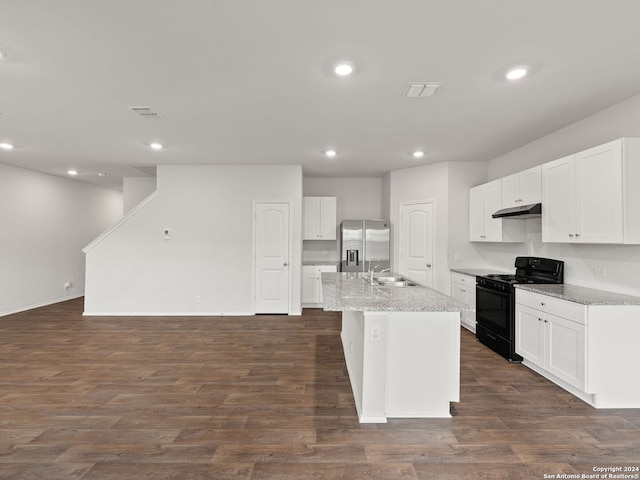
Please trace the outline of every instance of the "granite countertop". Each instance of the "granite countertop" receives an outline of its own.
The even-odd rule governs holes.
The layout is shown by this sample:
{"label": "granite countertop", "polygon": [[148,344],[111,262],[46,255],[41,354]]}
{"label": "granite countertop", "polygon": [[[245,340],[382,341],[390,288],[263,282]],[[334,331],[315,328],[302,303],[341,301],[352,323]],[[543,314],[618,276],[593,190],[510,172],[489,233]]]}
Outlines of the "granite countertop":
{"label": "granite countertop", "polygon": [[304,266],[309,266],[320,265],[324,266],[325,265],[333,266],[337,266],[341,263],[338,261],[303,261],[302,264]]}
{"label": "granite countertop", "polygon": [[463,304],[449,296],[428,287],[393,287],[371,286],[365,278],[363,273],[339,272],[341,273],[322,273],[323,308],[327,311],[394,311],[417,312],[453,312],[472,311],[474,308]]}
{"label": "granite countertop", "polygon": [[451,268],[450,271],[466,275],[475,276],[482,276],[492,274],[514,274],[514,271],[503,271],[491,269],[483,268]]}
{"label": "granite countertop", "polygon": [[517,284],[516,288],[541,294],[584,305],[640,305],[640,297],[583,287],[567,284]]}

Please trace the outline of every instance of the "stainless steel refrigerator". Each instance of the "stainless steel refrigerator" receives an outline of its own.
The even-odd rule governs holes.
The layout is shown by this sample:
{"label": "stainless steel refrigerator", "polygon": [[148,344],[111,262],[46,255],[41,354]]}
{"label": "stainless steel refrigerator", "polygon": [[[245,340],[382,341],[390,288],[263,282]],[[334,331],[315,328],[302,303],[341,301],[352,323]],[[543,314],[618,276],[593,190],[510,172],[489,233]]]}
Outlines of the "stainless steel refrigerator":
{"label": "stainless steel refrigerator", "polygon": [[376,266],[376,272],[390,267],[390,224],[388,220],[344,220],[341,224],[341,272],[365,272]]}

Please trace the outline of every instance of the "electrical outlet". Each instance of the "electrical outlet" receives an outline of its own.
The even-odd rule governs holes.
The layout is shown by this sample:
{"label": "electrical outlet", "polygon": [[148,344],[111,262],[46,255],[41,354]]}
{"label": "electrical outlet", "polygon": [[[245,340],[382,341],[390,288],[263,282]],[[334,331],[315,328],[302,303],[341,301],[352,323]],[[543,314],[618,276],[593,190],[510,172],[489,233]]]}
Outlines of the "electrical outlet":
{"label": "electrical outlet", "polygon": [[606,277],[607,276],[607,272],[606,268],[602,267],[595,267],[594,270],[594,276]]}
{"label": "electrical outlet", "polygon": [[380,327],[378,326],[372,326],[370,334],[370,337],[372,341],[376,341],[380,339]]}
{"label": "electrical outlet", "polygon": [[460,254],[458,253],[454,253],[454,261],[460,261]]}
{"label": "electrical outlet", "polygon": [[71,288],[72,284],[71,282],[66,282],[64,286],[65,291],[66,290],[69,290]]}

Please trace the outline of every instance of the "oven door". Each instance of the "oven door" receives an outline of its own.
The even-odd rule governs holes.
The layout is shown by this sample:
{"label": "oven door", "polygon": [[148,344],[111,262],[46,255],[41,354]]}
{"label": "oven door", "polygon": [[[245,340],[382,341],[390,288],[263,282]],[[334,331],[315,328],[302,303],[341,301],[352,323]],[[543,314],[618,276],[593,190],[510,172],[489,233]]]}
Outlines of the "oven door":
{"label": "oven door", "polygon": [[509,340],[511,335],[512,296],[512,292],[501,292],[476,285],[476,322],[487,329]]}

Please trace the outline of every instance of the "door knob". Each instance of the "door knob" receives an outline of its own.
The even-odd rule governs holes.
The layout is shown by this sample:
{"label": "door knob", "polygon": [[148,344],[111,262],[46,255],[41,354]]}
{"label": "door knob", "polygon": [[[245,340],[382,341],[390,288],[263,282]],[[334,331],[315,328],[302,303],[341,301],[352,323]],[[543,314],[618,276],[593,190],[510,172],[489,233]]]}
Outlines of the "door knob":
{"label": "door knob", "polygon": [[427,268],[431,268],[431,264],[429,263],[427,264],[426,265]]}
{"label": "door knob", "polygon": [[285,266],[288,266],[288,262],[284,262],[283,265],[283,266],[287,267]]}

